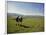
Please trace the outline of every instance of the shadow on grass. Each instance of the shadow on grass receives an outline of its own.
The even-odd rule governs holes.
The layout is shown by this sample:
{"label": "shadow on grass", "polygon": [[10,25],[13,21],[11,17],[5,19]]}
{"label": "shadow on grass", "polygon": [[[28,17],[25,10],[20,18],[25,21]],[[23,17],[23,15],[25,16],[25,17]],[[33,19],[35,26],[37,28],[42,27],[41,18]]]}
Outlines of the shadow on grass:
{"label": "shadow on grass", "polygon": [[22,27],[27,28],[32,28],[29,26],[21,25],[20,23],[21,28]]}

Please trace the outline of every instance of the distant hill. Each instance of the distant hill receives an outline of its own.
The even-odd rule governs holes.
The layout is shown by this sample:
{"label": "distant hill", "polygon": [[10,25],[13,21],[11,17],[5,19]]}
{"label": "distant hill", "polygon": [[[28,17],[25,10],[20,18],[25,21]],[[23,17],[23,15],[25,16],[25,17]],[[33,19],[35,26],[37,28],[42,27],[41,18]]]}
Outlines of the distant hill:
{"label": "distant hill", "polygon": [[24,15],[13,13],[7,13],[7,16],[22,16]]}
{"label": "distant hill", "polygon": [[42,16],[38,16],[34,15],[36,16],[30,15],[24,15],[13,13],[7,13],[7,16],[16,16],[14,17],[19,16],[28,17],[26,18],[30,17],[28,18],[32,17],[30,18],[35,17],[33,18],[40,17],[44,17]]}

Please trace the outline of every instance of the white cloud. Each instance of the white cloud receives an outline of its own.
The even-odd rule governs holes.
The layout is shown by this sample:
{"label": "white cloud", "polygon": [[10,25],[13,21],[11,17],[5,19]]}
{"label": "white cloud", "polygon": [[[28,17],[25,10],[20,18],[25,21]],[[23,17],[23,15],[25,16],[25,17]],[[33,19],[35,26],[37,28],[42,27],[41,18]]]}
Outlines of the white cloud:
{"label": "white cloud", "polygon": [[37,13],[31,10],[27,10],[17,7],[16,8],[16,4],[10,3],[8,3],[8,13],[15,13],[25,15],[44,15],[41,13],[37,12]]}

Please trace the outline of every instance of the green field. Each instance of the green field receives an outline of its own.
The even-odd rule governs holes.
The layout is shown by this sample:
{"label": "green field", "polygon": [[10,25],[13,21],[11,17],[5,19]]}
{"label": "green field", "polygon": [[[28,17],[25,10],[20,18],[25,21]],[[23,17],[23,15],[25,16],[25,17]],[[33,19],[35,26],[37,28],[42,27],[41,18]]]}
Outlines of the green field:
{"label": "green field", "polygon": [[7,33],[20,33],[33,32],[44,32],[44,18],[41,16],[37,17],[33,17],[27,18],[29,17],[25,18],[27,17],[23,18],[23,20],[22,25],[30,27],[28,28],[21,26],[16,26],[16,22],[15,19],[14,21],[15,17],[8,17],[7,22]]}

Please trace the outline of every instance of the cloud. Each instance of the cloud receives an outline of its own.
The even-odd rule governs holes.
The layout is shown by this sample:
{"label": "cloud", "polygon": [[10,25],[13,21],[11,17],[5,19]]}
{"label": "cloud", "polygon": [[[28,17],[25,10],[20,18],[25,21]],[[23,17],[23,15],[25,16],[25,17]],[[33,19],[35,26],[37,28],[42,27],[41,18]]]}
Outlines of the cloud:
{"label": "cloud", "polygon": [[[32,7],[32,9],[30,9],[30,7],[28,9],[25,8],[25,9],[23,7],[20,7],[22,5],[20,4],[20,6],[19,5],[17,6],[17,4],[13,2],[8,2],[8,13],[17,13],[17,14],[22,14],[22,15],[41,15],[42,17],[43,13],[41,12],[41,13],[39,12],[40,10],[39,9],[36,9]],[[23,4],[23,6],[26,4]],[[28,5],[29,6],[29,5]],[[35,6],[36,7],[36,6]],[[30,9],[30,10],[29,9]]]}

